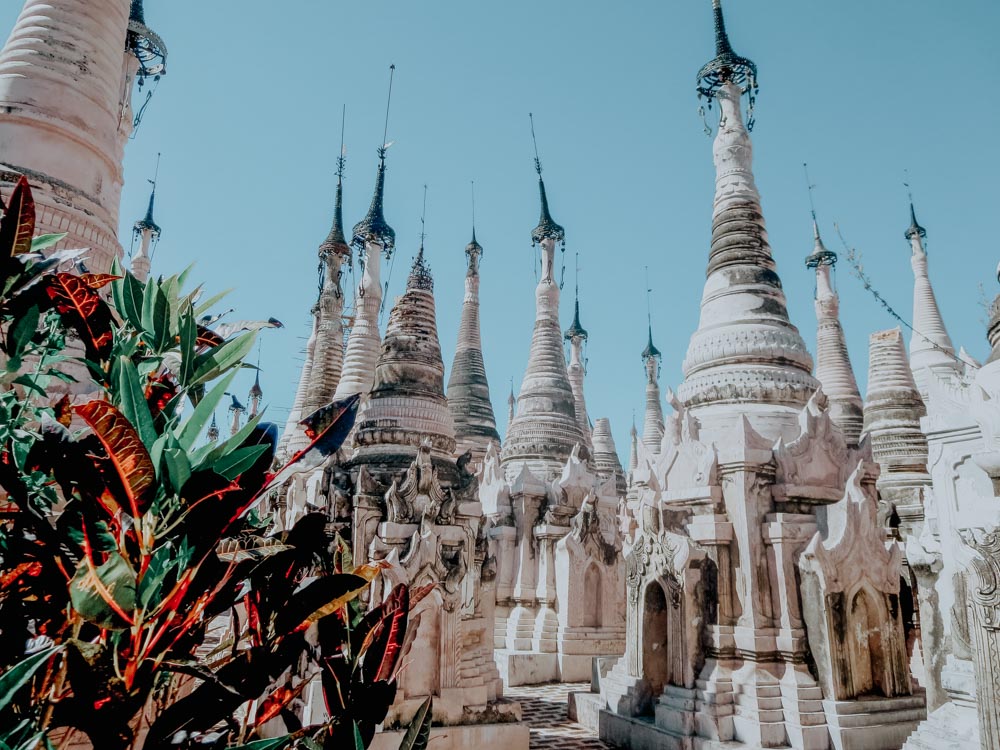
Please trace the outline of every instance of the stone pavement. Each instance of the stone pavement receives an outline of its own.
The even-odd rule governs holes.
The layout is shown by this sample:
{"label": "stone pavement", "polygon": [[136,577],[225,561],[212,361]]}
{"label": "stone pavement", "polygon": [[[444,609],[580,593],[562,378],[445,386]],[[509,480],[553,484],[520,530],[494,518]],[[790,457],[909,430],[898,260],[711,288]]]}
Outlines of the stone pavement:
{"label": "stone pavement", "polygon": [[589,691],[590,683],[558,683],[539,686],[521,686],[504,689],[504,697],[520,701],[524,720],[530,725],[530,750],[608,750],[610,746],[602,742],[590,731],[569,719],[567,713],[567,700],[569,693]]}

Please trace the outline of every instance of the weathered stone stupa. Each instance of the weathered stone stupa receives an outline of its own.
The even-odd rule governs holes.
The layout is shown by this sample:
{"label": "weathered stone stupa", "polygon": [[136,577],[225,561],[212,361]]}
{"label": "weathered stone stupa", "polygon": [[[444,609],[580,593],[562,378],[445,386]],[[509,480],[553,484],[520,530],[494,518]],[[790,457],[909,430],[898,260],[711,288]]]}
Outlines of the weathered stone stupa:
{"label": "weathered stone stupa", "polygon": [[619,495],[624,496],[627,489],[626,479],[614,441],[611,429],[610,420],[604,416],[595,421],[593,433],[593,453],[595,469],[602,478],[613,478]]}
{"label": "weathered stone stupa", "polygon": [[[901,554],[886,548],[884,534],[876,524],[875,467],[860,450],[850,448],[833,421],[827,398],[811,375],[812,360],[789,317],[769,247],[751,167],[752,146],[740,106],[745,94],[752,105],[757,88],[757,66],[732,50],[725,28],[720,0],[713,0],[717,56],[698,72],[698,94],[722,109],[715,144],[716,187],[711,248],[699,326],[692,336],[675,407],[658,456],[641,445],[624,518],[627,592],[626,653],[599,683],[600,693],[583,697],[601,709],[577,712],[594,718],[602,739],[622,747],[720,748],[730,746],[817,749],[898,746],[923,715],[923,697],[912,696],[898,602]],[[843,523],[821,529],[819,514],[823,507]],[[844,653],[864,655],[844,662]]]}
{"label": "weathered stone stupa", "polygon": [[863,411],[860,393],[851,365],[844,333],[839,317],[839,296],[833,285],[832,274],[837,262],[837,255],[826,248],[822,240],[814,212],[813,216],[814,250],[806,259],[806,266],[815,271],[815,307],[817,319],[817,337],[816,376],[830,402],[831,418],[843,433],[848,444],[853,446],[859,444],[863,421]]}
{"label": "weathered stone stupa", "polygon": [[477,241],[473,227],[472,239],[466,247],[467,267],[464,296],[457,343],[448,383],[447,397],[454,424],[458,452],[471,451],[475,464],[480,465],[489,445],[499,448],[500,441],[490,396],[489,386],[482,353],[479,310],[480,263],[484,250]]}
{"label": "weathered stone stupa", "polygon": [[113,259],[123,254],[117,237],[123,174],[122,159],[126,142],[133,129],[132,90],[138,78],[139,86],[165,73],[166,46],[145,24],[142,0],[92,0],[27,0],[0,56],[0,158],[0,190],[6,194],[22,173],[30,180],[37,205],[37,230],[42,233],[69,233],[63,246],[92,248],[87,261],[90,271],[108,272]]}

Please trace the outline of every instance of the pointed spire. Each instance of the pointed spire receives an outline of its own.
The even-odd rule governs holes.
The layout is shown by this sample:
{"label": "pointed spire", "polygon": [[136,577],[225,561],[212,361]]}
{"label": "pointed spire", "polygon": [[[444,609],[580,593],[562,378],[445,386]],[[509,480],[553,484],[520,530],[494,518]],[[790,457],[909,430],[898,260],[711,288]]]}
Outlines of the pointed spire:
{"label": "pointed spire", "polygon": [[529,112],[529,117],[535,154],[535,167],[538,177],[541,208],[539,223],[531,234],[533,244],[539,244],[545,239],[550,239],[556,242],[564,242],[565,234],[563,227],[555,222],[550,215],[546,191],[542,175],[542,167],[539,159],[533,124],[533,115]]}
{"label": "pointed spire", "polygon": [[947,331],[929,276],[928,258],[924,242],[927,232],[917,221],[907,176],[907,187],[910,209],[910,225],[905,234],[911,245],[911,265],[914,276],[912,328],[909,351],[911,367],[922,397],[927,399],[929,391],[930,371],[935,371],[947,377],[963,370],[964,366],[955,355],[955,348]]}
{"label": "pointed spire", "polygon": [[720,0],[714,0],[718,56],[701,70],[699,94],[718,102],[721,112],[713,147],[716,179],[711,242],[699,326],[692,336],[683,365],[684,380],[676,392],[681,402],[698,418],[707,440],[721,439],[739,416],[732,403],[759,405],[750,417],[754,429],[771,440],[798,430],[799,414],[819,384],[812,376],[813,361],[801,336],[789,319],[787,303],[770,248],[760,198],[752,168],[753,146],[741,107],[742,94],[749,93],[752,99],[756,84],[756,66],[731,52],[726,35]]}
{"label": "pointed spire", "polygon": [[510,391],[507,401],[508,407],[508,429],[515,416],[517,403],[517,399],[514,392],[513,378],[511,378]]}
{"label": "pointed spire", "polygon": [[915,209],[911,193],[909,203],[911,222],[904,235],[906,239],[913,240],[915,237],[926,238],[927,234],[926,230],[919,224],[915,215]]}
{"label": "pointed spire", "polygon": [[394,63],[390,68],[390,78],[386,112],[386,121],[383,144],[378,150],[379,163],[375,188],[369,210],[364,219],[354,226],[351,244],[360,251],[364,251],[365,243],[372,242],[381,245],[383,251],[388,257],[395,246],[395,233],[385,220],[383,208],[385,176],[385,158],[387,150],[392,144],[384,140],[387,134],[388,119],[393,77],[395,68]]}
{"label": "pointed spire", "polygon": [[641,356],[644,361],[651,358],[659,360],[662,358],[662,353],[654,346],[651,329],[651,322],[648,327],[648,335],[647,344],[641,355]]}
{"label": "pointed spire", "polygon": [[342,122],[340,151],[337,161],[337,184],[333,219],[330,231],[326,239],[320,246],[319,250],[321,258],[327,253],[333,252],[345,257],[349,257],[351,252],[343,231],[343,179],[346,162],[346,153],[344,139],[346,112],[346,104],[342,109]]}
{"label": "pointed spire", "polygon": [[753,95],[757,88],[757,68],[754,62],[735,53],[731,45],[725,26],[725,21],[720,0],[712,0],[715,32],[715,40],[716,56],[699,70],[697,77],[699,98],[704,97],[710,101],[714,98],[725,83],[732,83],[740,87],[741,91]]}
{"label": "pointed spire", "polygon": [[595,423],[593,431],[593,449],[595,469],[602,478],[614,477],[619,495],[624,495],[627,489],[627,485],[622,467],[613,438],[609,418],[598,418]]}
{"label": "pointed spire", "polygon": [[831,281],[831,270],[837,262],[836,254],[826,249],[820,236],[812,191],[814,186],[809,182],[808,167],[804,164],[812,217],[814,241],[814,252],[806,258],[806,266],[815,271],[816,286],[815,305],[817,320],[816,370],[815,375],[828,399],[831,419],[838,426],[849,445],[857,445],[862,431],[863,415],[862,399],[851,364],[844,332],[839,319],[839,298]]}
{"label": "pointed spire", "polygon": [[478,274],[480,261],[484,253],[484,249],[478,242],[476,236],[475,213],[475,199],[474,180],[471,184],[472,208],[472,237],[470,243],[466,246],[465,250],[467,257],[467,275],[471,275]]}
{"label": "pointed spire", "polygon": [[248,400],[250,405],[249,416],[251,419],[259,415],[260,411],[260,407],[263,397],[263,392],[260,383],[259,377],[260,373],[258,359],[258,367],[255,373],[255,380],[248,393]]}
{"label": "pointed spire", "polygon": [[149,231],[153,240],[157,239],[161,233],[161,229],[156,223],[153,215],[156,190],[158,179],[158,171],[160,162],[161,154],[158,152],[154,174],[154,178],[148,182],[152,185],[146,215],[134,224],[133,229],[133,234],[137,237],[141,236],[144,232]]}
{"label": "pointed spire", "polygon": [[221,434],[217,423],[216,414],[213,412],[212,420],[208,429],[206,436],[209,442],[216,442]]}
{"label": "pointed spire", "polygon": [[638,465],[638,434],[636,426],[634,414],[630,431],[630,452],[628,470],[630,477],[633,471],[634,472]]}
{"label": "pointed spire", "polygon": [[576,261],[575,312],[572,324],[565,332],[564,337],[570,344],[570,358],[567,369],[568,376],[574,396],[575,408],[577,420],[584,438],[584,443],[588,450],[592,450],[592,433],[586,406],[584,390],[584,382],[586,371],[583,350],[583,346],[588,338],[587,332],[580,323],[579,276],[579,258],[577,253]]}

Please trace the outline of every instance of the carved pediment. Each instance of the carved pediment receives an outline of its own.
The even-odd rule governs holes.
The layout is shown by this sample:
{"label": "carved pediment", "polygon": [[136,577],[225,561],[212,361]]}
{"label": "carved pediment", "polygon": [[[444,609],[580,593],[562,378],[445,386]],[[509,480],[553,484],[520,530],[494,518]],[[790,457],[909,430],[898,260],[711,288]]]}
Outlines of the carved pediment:
{"label": "carved pediment", "polygon": [[868,581],[875,590],[884,593],[898,593],[902,558],[901,546],[896,542],[886,543],[884,527],[877,521],[877,498],[870,482],[862,482],[874,467],[860,460],[847,481],[845,493],[841,501],[830,508],[830,534],[825,540],[818,531],[800,557],[799,564],[802,571],[816,574],[827,594],[852,590],[864,581]]}
{"label": "carved pediment", "polygon": [[842,433],[832,420],[828,400],[821,388],[817,389],[799,415],[799,434],[787,444],[781,437],[774,446],[778,483],[802,487],[828,488],[837,489],[844,487],[852,467],[857,466],[860,456],[849,448]]}
{"label": "carved pediment", "polygon": [[453,522],[456,504],[452,492],[443,488],[438,480],[437,471],[430,459],[430,444],[425,442],[419,449],[416,458],[410,465],[404,475],[401,483],[395,480],[386,494],[386,504],[388,520],[394,523],[413,523],[422,518],[426,518],[433,523],[449,524]]}
{"label": "carved pediment", "polygon": [[479,484],[478,495],[485,515],[498,518],[502,522],[510,516],[511,512],[510,489],[504,477],[500,464],[500,456],[493,443],[490,443],[478,475]]}
{"label": "carved pediment", "polygon": [[660,485],[664,490],[678,491],[690,488],[703,488],[718,485],[718,455],[714,444],[706,444],[700,441],[700,429],[697,419],[685,410],[679,418],[680,429],[678,443],[667,453],[661,453],[657,473],[660,479]]}
{"label": "carved pediment", "polygon": [[706,557],[706,552],[687,536],[667,531],[662,531],[656,534],[643,533],[636,541],[626,558],[626,584],[629,598],[635,603],[646,581],[652,578],[668,578],[673,580],[679,588],[684,589],[688,578],[685,574],[688,568],[699,567]]}

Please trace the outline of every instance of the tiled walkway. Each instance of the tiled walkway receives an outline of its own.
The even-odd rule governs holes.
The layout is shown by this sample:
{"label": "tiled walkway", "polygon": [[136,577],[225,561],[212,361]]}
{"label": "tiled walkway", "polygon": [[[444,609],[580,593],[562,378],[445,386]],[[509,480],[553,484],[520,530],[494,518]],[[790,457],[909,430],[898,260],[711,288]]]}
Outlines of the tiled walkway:
{"label": "tiled walkway", "polygon": [[564,683],[539,686],[505,688],[504,696],[521,702],[523,718],[530,726],[530,750],[608,750],[609,746],[602,742],[591,732],[567,717],[567,699],[569,693],[589,690],[589,683]]}

